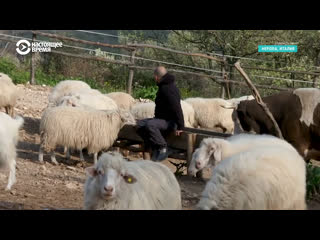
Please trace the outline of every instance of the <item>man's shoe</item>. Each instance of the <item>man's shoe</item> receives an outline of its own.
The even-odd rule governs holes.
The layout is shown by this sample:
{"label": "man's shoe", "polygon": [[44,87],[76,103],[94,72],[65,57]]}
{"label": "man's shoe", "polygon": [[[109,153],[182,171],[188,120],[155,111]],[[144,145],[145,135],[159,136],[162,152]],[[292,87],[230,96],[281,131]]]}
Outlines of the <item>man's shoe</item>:
{"label": "man's shoe", "polygon": [[155,161],[162,161],[166,159],[167,157],[168,159],[169,152],[168,154],[168,150],[165,146],[164,148],[162,148],[159,150],[156,158]]}
{"label": "man's shoe", "polygon": [[157,158],[159,154],[159,150],[156,149],[152,151],[151,161],[152,159],[152,161],[156,161]]}

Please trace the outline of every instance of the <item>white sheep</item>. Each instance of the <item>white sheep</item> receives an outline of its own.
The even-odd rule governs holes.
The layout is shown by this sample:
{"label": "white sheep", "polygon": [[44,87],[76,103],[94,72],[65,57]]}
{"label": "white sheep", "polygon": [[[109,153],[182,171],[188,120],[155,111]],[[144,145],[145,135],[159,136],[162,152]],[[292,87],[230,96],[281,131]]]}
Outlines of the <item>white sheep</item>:
{"label": "white sheep", "polygon": [[206,167],[212,166],[213,167],[222,160],[233,155],[243,151],[246,151],[253,148],[263,146],[269,146],[278,145],[293,151],[296,151],[294,147],[286,141],[281,139],[274,136],[268,135],[238,134],[225,139],[219,138],[207,138],[203,139],[198,149],[193,153],[191,161],[188,168],[188,174],[193,176],[200,170]]}
{"label": "white sheep", "polygon": [[214,168],[212,177],[206,185],[199,202],[196,207],[197,209],[208,210],[306,210],[306,169],[305,162],[298,152],[282,146],[272,145],[274,146],[261,146],[245,151],[236,154],[223,160]]}
{"label": "white sheep", "polygon": [[184,117],[185,125],[185,127],[189,127],[191,128],[196,126],[195,117],[195,110],[194,110],[192,105],[185,101],[181,100],[181,106]]}
{"label": "white sheep", "polygon": [[19,130],[23,124],[25,120],[21,117],[17,115],[15,119],[6,114],[1,112],[0,115],[0,167],[9,168],[9,176],[7,185],[6,190],[10,190],[12,186],[16,180],[15,174],[16,170],[16,146],[18,142],[19,134]]}
{"label": "white sheep", "polygon": [[251,100],[255,98],[251,95],[247,95],[249,96],[243,96],[238,98],[234,98],[226,100],[226,101],[234,103],[238,103],[237,104],[242,101],[249,100]]}
{"label": "white sheep", "polygon": [[[153,102],[147,102],[145,103],[140,103],[136,104],[131,108],[131,112],[135,118],[136,119],[141,120],[139,119],[152,118],[154,117],[155,107],[155,103]],[[195,125],[195,111],[192,106],[192,105],[184,101],[181,101],[181,107],[184,117],[185,127],[194,127]]]}
{"label": "white sheep", "polygon": [[109,97],[115,101],[119,108],[129,111],[134,104],[135,102],[135,100],[130,94],[122,92],[110,92],[112,93],[104,94]]}
{"label": "white sheep", "polygon": [[181,209],[181,190],[176,178],[169,168],[162,164],[143,160],[129,161],[125,160],[121,154],[115,152],[113,153],[105,153],[101,155],[97,164],[93,167],[85,168],[88,176],[85,184],[84,197],[84,209],[89,210],[168,210],[177,210]]}
{"label": "white sheep", "polygon": [[51,153],[51,159],[52,163],[57,164],[55,157],[54,150],[58,144],[70,148],[80,150],[80,157],[83,161],[82,149],[87,148],[89,154],[94,153],[94,162],[97,162],[97,153],[102,150],[111,147],[118,136],[120,130],[124,124],[135,124],[133,117],[129,112],[122,110],[98,110],[87,107],[71,107],[60,106],[48,108],[43,113],[40,123],[40,134],[41,142],[39,152],[39,161],[43,163],[43,149]]}
{"label": "white sheep", "polygon": [[142,103],[153,102],[152,100],[148,99],[139,98],[134,100],[134,104]]}
{"label": "white sheep", "polygon": [[[118,109],[118,107],[115,101],[109,97],[105,95],[101,94],[101,92],[95,89],[79,89],[79,91],[74,93],[70,93],[69,95],[62,97],[57,105],[58,106],[82,107],[91,107],[100,110],[114,110]],[[70,151],[71,150],[66,147],[65,146],[64,153],[66,154],[66,158],[70,159]],[[83,159],[83,156],[81,151],[80,154],[80,158]]]}
{"label": "white sheep", "polygon": [[51,91],[51,92],[48,98],[49,102],[49,106],[57,106],[60,101],[62,97],[79,92],[80,90],[87,89],[87,90],[92,88],[86,83],[82,81],[74,80],[66,80],[59,82]]}
{"label": "white sheep", "polygon": [[18,98],[19,94],[19,92],[17,88],[9,76],[3,73],[0,73],[0,108],[3,107],[5,108],[7,114],[11,116],[12,118],[14,115],[14,107]]}
{"label": "white sheep", "polygon": [[188,98],[184,100],[188,103],[191,104],[195,112],[195,126],[202,128],[208,129],[212,129],[216,130],[218,128],[222,129],[222,132],[233,133],[235,124],[232,117],[233,109],[226,109],[220,106],[229,102],[225,100],[220,98],[203,98],[197,97],[195,98]]}
{"label": "white sheep", "polygon": [[12,79],[6,74],[2,73],[0,73],[0,81],[8,83],[13,83]]}
{"label": "white sheep", "polygon": [[77,107],[86,106],[94,108],[100,110],[114,110],[118,109],[118,107],[115,101],[109,97],[99,93],[95,94],[91,89],[90,91],[83,91],[71,95],[65,96],[61,98],[58,104],[58,106],[66,106]]}
{"label": "white sheep", "polygon": [[146,102],[138,103],[134,105],[133,105],[130,111],[133,115],[135,119],[139,120],[149,118],[153,118],[154,116],[155,108],[155,104],[152,100],[151,102]]}

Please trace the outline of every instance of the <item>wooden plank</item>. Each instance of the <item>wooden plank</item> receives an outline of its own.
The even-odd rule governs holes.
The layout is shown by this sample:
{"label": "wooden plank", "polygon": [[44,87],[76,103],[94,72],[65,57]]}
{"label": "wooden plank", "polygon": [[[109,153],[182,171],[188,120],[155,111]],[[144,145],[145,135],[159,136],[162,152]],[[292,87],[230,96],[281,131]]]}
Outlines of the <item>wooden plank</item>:
{"label": "wooden plank", "polygon": [[[33,52],[31,52],[31,67],[30,71],[31,69],[30,76],[30,83],[31,85],[35,85],[36,84],[35,79],[35,53]],[[32,43],[36,41],[36,34],[33,34],[32,37]]]}
{"label": "wooden plank", "polygon": [[53,38],[61,40],[71,41],[85,44],[102,46],[106,47],[115,48],[121,48],[129,50],[134,50],[138,48],[150,48],[162,50],[169,52],[172,52],[183,55],[194,56],[210,59],[220,62],[223,62],[224,60],[217,57],[215,57],[200,53],[190,53],[171,49],[154,45],[148,44],[136,44],[118,45],[103,43],[84,40],[53,34],[45,33],[38,31],[32,31],[32,33],[42,36]]}
{"label": "wooden plank", "polygon": [[42,36],[43,36],[56,39],[69,41],[81,43],[90,45],[94,45],[106,47],[115,48],[120,48],[130,50],[134,50],[137,48],[129,46],[125,45],[117,45],[104,43],[98,42],[89,41],[85,40],[78,39],[70,37],[63,36],[54,34],[45,33],[38,31],[32,31],[32,33]]}
{"label": "wooden plank", "polygon": [[190,53],[177,50],[175,50],[159,46],[152,45],[148,44],[128,44],[128,46],[136,48],[150,48],[157,49],[169,52],[172,52],[178,54],[190,56],[195,56],[209,59],[214,60],[220,62],[224,62],[224,60],[220,58],[200,53]]}
{"label": "wooden plank", "polygon": [[184,130],[184,132],[189,133],[194,133],[199,134],[206,135],[214,137],[224,137],[224,138],[232,136],[232,134],[222,133],[217,132],[209,130],[204,129],[194,128],[185,127]]}
{"label": "wooden plank", "polygon": [[[175,136],[173,132],[166,138],[168,145],[172,148],[181,150],[186,151],[188,150],[188,141],[191,141],[191,139],[188,140],[188,136],[193,134],[197,134],[192,138],[194,138],[193,143],[193,149],[198,147],[200,143],[204,138],[213,137],[222,138],[226,138],[232,136],[231,134],[220,133],[207,130],[190,128],[185,128],[184,132],[179,136]],[[139,143],[143,144],[143,140],[136,132],[135,126],[129,125],[125,125],[120,131],[118,135],[118,140],[124,140],[133,141],[135,145],[136,144]]]}
{"label": "wooden plank", "polygon": [[[319,76],[320,74],[320,73],[314,72],[298,71],[282,70],[275,69],[271,69],[256,67],[242,66],[243,69],[248,69],[257,70],[266,71],[279,72],[286,73],[301,74],[310,75]],[[228,66],[232,66],[234,65],[230,65]]]}
{"label": "wooden plank", "polygon": [[[279,91],[283,91],[294,90],[291,88],[284,88],[271,86],[269,85],[270,86],[264,85],[256,84],[254,85],[258,88],[265,89],[277,90]],[[228,83],[232,83],[236,85],[248,86],[247,85],[245,82],[232,80],[218,80],[218,79],[215,81],[219,81],[223,83],[223,82]]]}
{"label": "wooden plank", "polygon": [[[128,86],[127,90],[128,94],[132,95],[132,85],[134,73],[134,71],[131,67],[131,69],[129,69],[129,73]],[[133,52],[132,50],[131,59],[130,61],[133,66],[135,61],[134,60],[134,59],[136,52],[136,50],[134,50]]]}
{"label": "wooden plank", "polygon": [[[223,77],[214,76],[206,74],[193,72],[180,70],[172,69],[167,68],[168,71],[173,72],[181,73],[186,74],[195,75],[197,76],[210,78],[216,83],[221,85],[226,84],[232,83],[236,85],[239,85],[246,86],[248,85],[244,82],[239,80],[230,80],[222,78]],[[258,88],[275,90],[279,91],[283,91],[292,90],[292,88],[284,88],[264,85],[256,84],[255,86]],[[136,66],[128,65],[130,69],[131,68],[143,70],[148,70],[153,71],[154,69],[155,68],[148,67]]]}
{"label": "wooden plank", "polygon": [[139,143],[143,143],[143,139],[136,133],[136,127],[131,125],[124,125],[121,129],[118,135],[118,139],[126,139],[130,141],[134,141]]}
{"label": "wooden plank", "polygon": [[[172,72],[180,73],[185,74],[195,75],[196,76],[209,78],[216,82],[217,84],[221,84],[221,82],[220,80],[216,80],[216,76],[201,73],[186,71],[180,70],[169,68],[167,68],[167,71]],[[154,66],[152,69],[152,67],[134,66],[130,65],[129,68],[141,70],[154,71]]]}
{"label": "wooden plank", "polygon": [[132,64],[130,62],[114,60],[109,59],[102,57],[90,56],[86,56],[78,54],[75,54],[64,52],[53,50],[51,50],[51,54],[52,53],[58,54],[70,57],[85,59],[89,60],[102,61],[115,64],[123,65],[127,66]]}

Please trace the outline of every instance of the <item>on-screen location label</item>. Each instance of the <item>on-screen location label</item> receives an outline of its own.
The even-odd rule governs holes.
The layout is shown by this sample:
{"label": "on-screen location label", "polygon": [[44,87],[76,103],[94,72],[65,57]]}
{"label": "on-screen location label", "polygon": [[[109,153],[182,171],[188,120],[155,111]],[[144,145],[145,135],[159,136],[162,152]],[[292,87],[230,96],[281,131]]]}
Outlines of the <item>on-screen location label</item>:
{"label": "on-screen location label", "polygon": [[297,45],[259,45],[258,48],[258,52],[297,52]]}

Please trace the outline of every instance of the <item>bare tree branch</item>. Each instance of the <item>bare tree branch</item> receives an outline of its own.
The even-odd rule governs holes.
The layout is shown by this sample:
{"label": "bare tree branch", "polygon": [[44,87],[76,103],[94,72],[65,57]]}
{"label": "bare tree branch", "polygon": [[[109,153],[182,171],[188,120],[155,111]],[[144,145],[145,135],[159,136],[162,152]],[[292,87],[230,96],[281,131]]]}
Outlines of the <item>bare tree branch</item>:
{"label": "bare tree branch", "polygon": [[258,91],[253,84],[247,75],[241,67],[240,65],[240,61],[238,61],[235,65],[236,68],[244,78],[246,82],[251,90],[258,104],[259,104],[270,119],[272,122],[275,128],[277,136],[282,139],[283,139],[283,136],[279,127],[277,123],[272,114],[267,106],[263,101]]}

